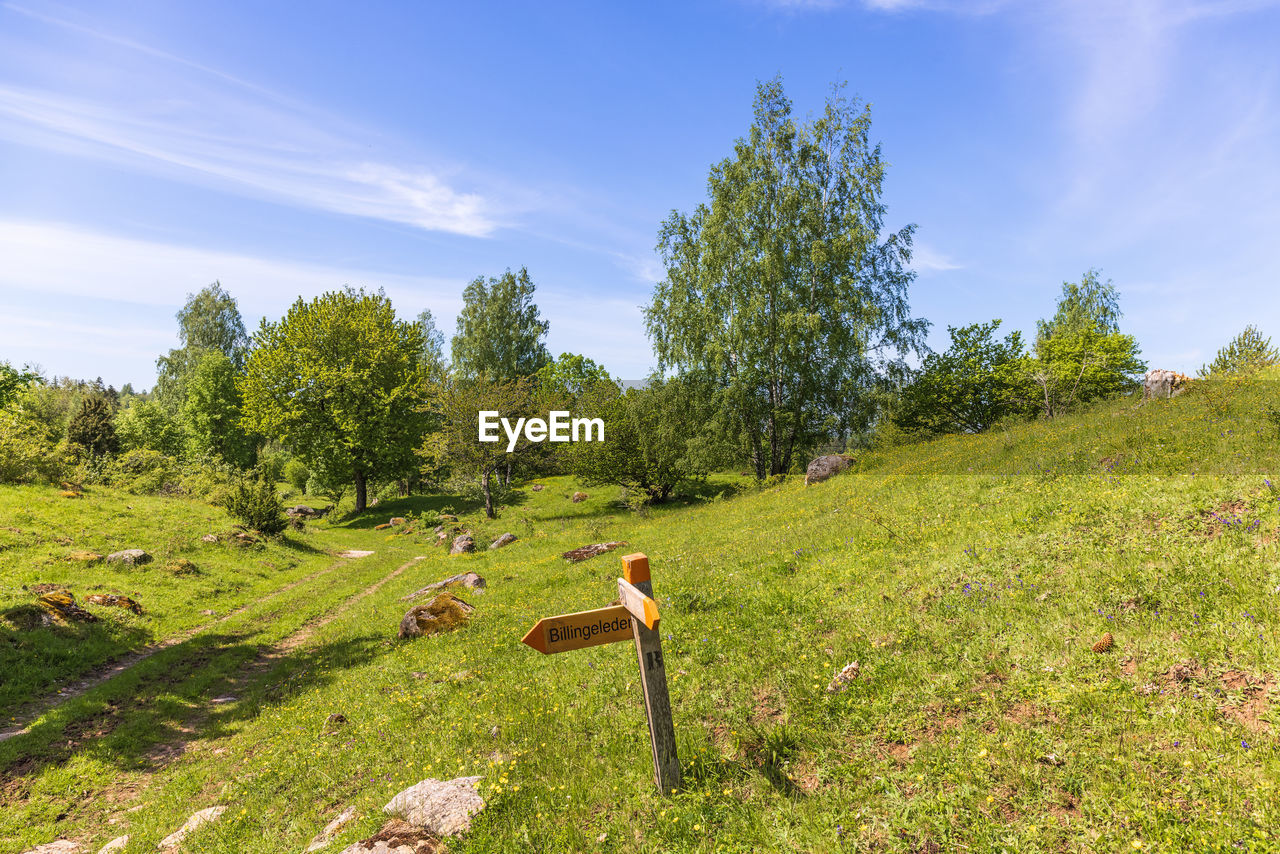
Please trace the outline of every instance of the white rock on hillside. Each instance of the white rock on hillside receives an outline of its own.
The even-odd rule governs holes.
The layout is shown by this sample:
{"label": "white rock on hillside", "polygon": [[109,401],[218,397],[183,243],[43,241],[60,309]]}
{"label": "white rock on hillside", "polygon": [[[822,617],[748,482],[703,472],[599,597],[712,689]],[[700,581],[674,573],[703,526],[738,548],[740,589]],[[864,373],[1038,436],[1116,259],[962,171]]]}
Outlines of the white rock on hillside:
{"label": "white rock on hillside", "polygon": [[465,832],[470,828],[471,818],[486,805],[475,787],[483,777],[473,776],[444,781],[428,779],[398,793],[384,808],[384,812],[396,816],[437,836],[451,836]]}
{"label": "white rock on hillside", "polygon": [[121,851],[127,846],[130,836],[124,835],[110,841],[99,850],[98,854],[117,854],[115,853]]}
{"label": "white rock on hillside", "polygon": [[156,847],[161,850],[175,848],[180,845],[188,834],[202,826],[218,819],[226,810],[226,806],[218,805],[201,810],[192,815],[182,827],[162,840]]}
{"label": "white rock on hillside", "polygon": [[73,854],[81,849],[79,844],[68,840],[56,840],[56,841],[40,845],[23,853],[26,854]]}
{"label": "white rock on hillside", "polygon": [[313,839],[303,854],[310,854],[327,846],[331,841],[356,815],[355,807],[347,807],[334,819],[327,824]]}

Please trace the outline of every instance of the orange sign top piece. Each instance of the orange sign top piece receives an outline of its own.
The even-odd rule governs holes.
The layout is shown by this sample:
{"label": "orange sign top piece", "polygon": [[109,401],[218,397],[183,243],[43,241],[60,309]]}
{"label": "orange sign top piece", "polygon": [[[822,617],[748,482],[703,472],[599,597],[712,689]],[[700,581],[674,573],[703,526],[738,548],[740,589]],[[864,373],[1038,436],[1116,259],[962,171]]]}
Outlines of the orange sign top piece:
{"label": "orange sign top piece", "polygon": [[649,629],[655,630],[659,619],[659,614],[656,602],[626,579],[618,578],[618,584],[619,600],[626,609]]}
{"label": "orange sign top piece", "polygon": [[633,639],[632,616],[625,606],[614,606],[541,619],[523,638],[522,642],[544,654],[551,654],[604,644]]}

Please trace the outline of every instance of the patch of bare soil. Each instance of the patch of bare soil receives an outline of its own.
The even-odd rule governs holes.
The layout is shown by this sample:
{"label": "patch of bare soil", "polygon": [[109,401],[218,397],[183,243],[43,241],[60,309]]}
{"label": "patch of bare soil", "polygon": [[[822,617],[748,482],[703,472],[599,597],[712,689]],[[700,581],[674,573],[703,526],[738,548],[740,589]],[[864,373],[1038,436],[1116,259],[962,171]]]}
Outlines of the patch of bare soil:
{"label": "patch of bare soil", "polygon": [[1272,679],[1255,677],[1238,670],[1228,670],[1222,674],[1219,681],[1223,689],[1239,696],[1238,700],[1229,700],[1218,707],[1221,713],[1233,719],[1254,733],[1268,732],[1271,728],[1271,724],[1266,718],[1269,708],[1269,693],[1273,685]]}
{"label": "patch of bare soil", "polygon": [[1041,726],[1058,723],[1058,718],[1052,710],[1027,700],[1023,700],[1012,705],[1004,714],[1005,719],[1020,725]]}
{"label": "patch of bare soil", "polygon": [[783,700],[777,689],[769,686],[763,686],[753,689],[753,703],[752,721],[757,724],[772,722],[782,717]]}

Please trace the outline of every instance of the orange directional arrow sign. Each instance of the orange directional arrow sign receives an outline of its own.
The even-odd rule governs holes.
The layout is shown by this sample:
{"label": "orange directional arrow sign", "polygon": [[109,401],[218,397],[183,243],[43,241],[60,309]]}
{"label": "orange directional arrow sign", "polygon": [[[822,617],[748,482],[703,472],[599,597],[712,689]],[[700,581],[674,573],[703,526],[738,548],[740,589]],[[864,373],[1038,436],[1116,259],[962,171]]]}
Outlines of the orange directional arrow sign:
{"label": "orange directional arrow sign", "polygon": [[614,606],[540,619],[521,641],[544,654],[550,654],[579,649],[591,646],[633,640],[632,615],[624,606]]}
{"label": "orange directional arrow sign", "polygon": [[624,607],[650,630],[655,630],[659,619],[658,608],[654,600],[625,579],[619,578],[618,582],[619,600]]}

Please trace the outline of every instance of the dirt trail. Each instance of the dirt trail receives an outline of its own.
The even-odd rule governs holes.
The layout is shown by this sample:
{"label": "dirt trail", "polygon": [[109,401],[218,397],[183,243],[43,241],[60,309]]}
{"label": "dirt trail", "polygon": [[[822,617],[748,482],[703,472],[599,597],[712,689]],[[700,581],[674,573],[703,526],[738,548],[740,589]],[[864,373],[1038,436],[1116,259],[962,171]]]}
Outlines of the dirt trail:
{"label": "dirt trail", "polygon": [[[353,596],[343,601],[326,613],[305,624],[292,634],[264,650],[241,667],[239,671],[228,679],[226,688],[234,692],[242,689],[267,670],[277,661],[303,646],[319,630],[399,576],[423,558],[417,557],[405,563]],[[192,743],[199,740],[198,734],[208,719],[213,706],[223,707],[238,702],[239,698],[232,695],[210,699],[203,710],[194,718],[186,722],[180,729],[183,735],[180,739],[156,745],[148,751],[148,760],[157,765],[169,762],[186,752]]]}
{"label": "dirt trail", "polygon": [[[80,696],[160,652],[188,640],[245,612],[249,607],[266,602],[327,574],[348,563],[347,559],[340,559],[328,566],[251,601],[207,623],[118,658],[70,684],[26,707],[17,716],[18,722],[0,731],[0,742],[28,732],[31,724],[48,712],[67,702]],[[365,591],[356,597],[361,598],[370,591]]]}

